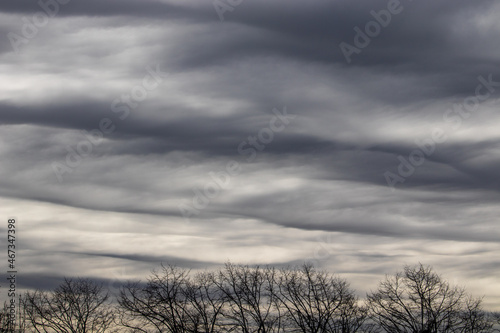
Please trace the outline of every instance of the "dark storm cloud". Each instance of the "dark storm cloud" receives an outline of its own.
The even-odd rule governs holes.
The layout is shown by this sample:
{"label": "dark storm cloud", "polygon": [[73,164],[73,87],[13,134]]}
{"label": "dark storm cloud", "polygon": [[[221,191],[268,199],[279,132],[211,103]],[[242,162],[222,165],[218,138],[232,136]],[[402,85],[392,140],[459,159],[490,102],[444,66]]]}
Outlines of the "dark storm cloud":
{"label": "dark storm cloud", "polygon": [[[161,122],[157,120],[144,118],[120,120],[119,115],[110,111],[109,105],[97,102],[87,102],[78,104],[49,105],[42,107],[19,107],[0,103],[2,124],[28,124],[59,128],[90,131],[98,128],[101,120],[109,117],[116,129],[113,133],[105,134],[106,138],[114,140],[114,150],[111,154],[123,155],[130,154],[160,154],[175,151],[195,151],[212,156],[233,156],[237,153],[238,145],[249,136],[254,136],[260,128],[257,124],[267,125],[269,118],[261,121],[252,115],[240,115],[221,117],[205,116],[191,117]],[[342,143],[328,142],[320,138],[309,135],[292,135],[284,133],[273,144],[273,154],[304,153],[329,147],[329,149],[346,146]],[[52,145],[52,141],[46,143]]]}
{"label": "dark storm cloud", "polygon": [[[203,41],[194,38],[186,40],[182,47],[183,56],[180,67],[206,66],[236,59],[259,55],[266,56],[272,55],[304,61],[343,66],[347,65],[339,47],[340,42],[353,43],[355,34],[354,27],[358,26],[364,29],[364,25],[373,19],[369,11],[387,9],[387,1],[367,1],[354,3],[343,1],[322,1],[311,3],[298,2],[252,2],[246,1],[232,12],[227,12],[228,22],[215,28],[214,34]],[[451,6],[446,2],[416,2],[400,1],[405,10],[398,16],[393,16],[391,23],[358,55],[354,53],[352,65],[377,69],[381,72],[409,75],[416,72],[420,75],[427,75],[429,85],[432,79],[433,92],[428,91],[429,97],[436,97],[436,92],[450,96],[467,94],[468,85],[481,72],[498,74],[498,59],[486,56],[497,48],[490,41],[498,39],[495,31],[480,31],[473,18],[488,11],[495,2],[485,1],[477,3],[461,1]],[[231,35],[232,26],[247,26],[265,34],[251,34],[244,40]]]}
{"label": "dark storm cloud", "polygon": [[[180,18],[209,25],[214,34],[200,41],[195,35],[184,40],[179,50],[181,68],[212,64],[220,64],[232,59],[260,55],[276,55],[306,61],[345,65],[345,60],[338,46],[342,41],[352,44],[355,34],[353,27],[358,26],[364,29],[364,25],[374,18],[369,13],[387,8],[388,1],[359,1],[355,3],[344,1],[318,1],[313,3],[300,1],[255,2],[245,1],[231,12],[226,12],[227,22],[218,22],[212,3],[188,2],[183,6],[174,4],[149,1],[141,2],[129,1],[93,1],[83,2],[73,1],[64,6],[58,15],[127,16],[168,20]],[[480,72],[497,68],[498,60],[482,56],[481,52],[493,47],[497,34],[493,31],[481,32],[475,24],[474,17],[488,12],[494,1],[459,1],[450,6],[449,2],[419,2],[401,1],[402,13],[393,17],[390,24],[358,55],[353,55],[355,66],[381,67],[388,71],[402,73],[415,72],[433,74],[441,73],[443,82],[452,92],[465,93],[464,86]],[[29,14],[41,10],[32,1],[6,2],[0,8],[8,12]],[[235,25],[263,33],[257,34],[247,32],[244,40],[231,33]]]}
{"label": "dark storm cloud", "polygon": [[[435,225],[425,223],[426,215],[432,212],[424,213],[420,211],[413,212],[421,222],[417,224],[408,225],[403,223],[397,223],[396,215],[380,211],[376,213],[379,217],[364,213],[358,214],[357,213],[337,215],[348,207],[340,207],[338,202],[340,197],[338,193],[332,194],[330,207],[320,207],[324,210],[330,209],[331,213],[325,216],[309,209],[313,204],[314,198],[308,198],[301,195],[294,198],[288,197],[286,202],[281,202],[286,193],[274,193],[267,196],[261,196],[245,200],[245,202],[233,202],[232,206],[238,207],[237,211],[231,207],[220,208],[217,214],[229,214],[235,216],[245,216],[262,220],[284,226],[307,230],[318,230],[399,238],[406,238],[446,240],[500,242],[498,235],[489,231],[477,232],[471,235],[469,226],[453,225],[453,221],[446,216],[441,217],[446,223],[441,222]],[[373,202],[368,205],[366,203],[357,205],[350,202],[349,209],[357,209],[361,211],[374,211],[378,209],[369,209],[370,205],[376,206],[380,203]],[[430,208],[426,209],[437,210],[434,216],[438,216],[439,207]],[[393,200],[397,202],[395,196]]]}
{"label": "dark storm cloud", "polygon": [[[132,0],[111,0],[105,2],[94,0],[84,2],[76,0],[65,0],[60,2],[59,7],[62,8],[58,14],[62,16],[81,16],[129,16],[149,18],[168,19],[183,17],[195,20],[204,17],[208,18],[210,7],[206,6],[204,11],[191,9],[189,6],[183,6],[166,3],[162,3],[158,1],[142,1],[140,2]],[[32,14],[38,12],[42,9],[39,5],[39,2],[35,2],[27,0],[9,1],[1,4],[0,11],[9,13]],[[41,3],[45,5],[51,3],[50,7],[54,7],[53,2],[41,0]]]}
{"label": "dark storm cloud", "polygon": [[35,289],[48,290],[52,290],[61,284],[64,280],[64,276],[54,275],[37,274],[33,274],[27,273],[29,274],[23,274],[18,280],[18,288]]}
{"label": "dark storm cloud", "polygon": [[178,267],[187,268],[196,268],[200,269],[209,267],[215,264],[214,263],[204,262],[205,261],[190,260],[183,258],[176,257],[172,256],[148,256],[129,254],[98,253],[67,253],[69,254],[81,256],[90,256],[105,257],[121,259],[132,261],[146,262],[153,263],[159,265],[162,263],[167,263]]}
{"label": "dark storm cloud", "polygon": [[54,105],[30,107],[20,107],[4,103],[0,103],[1,117],[1,124],[35,124],[43,126],[70,128],[94,128],[101,118],[104,111],[109,109],[109,105],[102,104],[91,102],[83,102],[78,104],[64,105]]}

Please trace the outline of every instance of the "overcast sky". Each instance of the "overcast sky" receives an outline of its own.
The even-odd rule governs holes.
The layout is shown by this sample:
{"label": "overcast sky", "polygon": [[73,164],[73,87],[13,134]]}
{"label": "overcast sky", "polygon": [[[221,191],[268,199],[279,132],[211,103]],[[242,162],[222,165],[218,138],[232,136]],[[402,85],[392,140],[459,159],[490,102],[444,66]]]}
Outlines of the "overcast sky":
{"label": "overcast sky", "polygon": [[[500,310],[500,137],[499,128],[500,65],[500,3],[493,1],[443,0],[439,1],[255,0],[57,0],[10,0],[0,3],[0,199],[1,233],[6,235],[7,217],[17,218],[19,288],[52,287],[64,276],[94,277],[116,287],[122,279],[144,278],[161,262],[197,269],[217,267],[229,259],[235,263],[293,265],[309,261],[349,279],[360,295],[375,287],[380,279],[407,264],[427,263],[451,282],[464,285],[476,296],[486,295],[485,306]],[[0,250],[6,254],[6,241],[2,241]]]}

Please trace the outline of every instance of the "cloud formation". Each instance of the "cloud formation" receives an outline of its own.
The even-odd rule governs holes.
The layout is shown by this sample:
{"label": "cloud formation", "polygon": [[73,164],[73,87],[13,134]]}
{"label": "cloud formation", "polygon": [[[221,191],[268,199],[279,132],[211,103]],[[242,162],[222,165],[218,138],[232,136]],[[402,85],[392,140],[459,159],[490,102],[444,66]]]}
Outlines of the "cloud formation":
{"label": "cloud formation", "polygon": [[[0,215],[19,219],[19,256],[22,260],[22,288],[48,287],[63,276],[89,276],[105,280],[145,277],[151,268],[163,261],[197,269],[218,265],[227,260],[256,264],[288,265],[313,259],[319,266],[347,276],[362,295],[382,277],[406,263],[424,262],[480,295],[486,294],[485,305],[498,309],[500,302],[499,253],[500,143],[498,111],[500,86],[499,54],[500,6],[494,1],[342,1],[244,1],[219,16],[212,2],[167,0],[155,1],[43,0],[39,3],[22,0],[0,4],[0,159]],[[225,172],[229,161],[236,161],[241,168],[205,207],[189,217],[188,224],[180,206],[188,205],[214,181],[211,174]],[[385,9],[397,5],[402,10],[347,62],[340,43],[356,46],[356,34]],[[408,162],[416,148],[423,151],[424,160],[401,182],[388,186],[386,173],[401,177],[401,158]],[[266,132],[276,112],[285,108],[294,118],[282,131]],[[429,142],[437,129],[447,136],[427,155],[419,143]],[[162,73],[157,85],[144,83],[152,68]],[[466,99],[477,94],[479,84],[483,100],[467,109]],[[98,129],[103,136],[90,137]],[[31,26],[37,32],[26,36]]]}

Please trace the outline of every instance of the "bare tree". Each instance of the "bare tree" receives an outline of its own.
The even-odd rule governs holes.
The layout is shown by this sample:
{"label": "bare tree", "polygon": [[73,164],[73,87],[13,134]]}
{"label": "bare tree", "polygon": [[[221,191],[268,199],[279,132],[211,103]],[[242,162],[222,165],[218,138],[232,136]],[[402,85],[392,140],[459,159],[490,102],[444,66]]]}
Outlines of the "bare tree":
{"label": "bare tree", "polygon": [[298,269],[286,269],[281,271],[276,297],[279,299],[280,306],[285,309],[288,331],[292,328],[296,331],[306,333],[334,332],[358,332],[366,318],[366,311],[357,305],[357,299],[349,288],[348,282],[325,272],[318,271],[309,265],[305,265]]}
{"label": "bare tree", "polygon": [[358,299],[345,281],[323,272],[318,272],[310,266],[304,266],[300,269],[279,271],[271,267],[258,267],[240,266],[227,263],[224,268],[214,273],[206,272],[190,277],[189,271],[170,266],[162,266],[161,272],[155,271],[145,284],[137,282],[129,284],[122,289],[119,301],[121,309],[121,324],[138,332],[171,332],[188,333],[209,332],[275,333],[284,332],[326,332],[337,333],[368,332],[366,323],[367,309],[358,305]]}
{"label": "bare tree", "polygon": [[19,293],[18,299],[12,298],[8,301],[4,302],[3,308],[0,309],[0,332],[4,333],[25,332],[27,327],[26,322],[26,315],[23,305],[23,296]]}
{"label": "bare tree", "polygon": [[243,266],[238,266],[227,263],[224,269],[214,276],[214,282],[223,294],[226,300],[226,306],[223,312],[225,319],[226,317],[225,326],[229,326],[228,330],[232,331],[237,330],[244,333],[256,332],[260,333],[283,332],[280,309],[277,305],[276,290],[276,270],[273,268],[266,268]]}
{"label": "bare tree", "polygon": [[500,332],[500,312],[491,312],[489,318],[489,320],[493,323],[492,332]]}
{"label": "bare tree", "polygon": [[28,292],[23,299],[23,306],[28,320],[35,332],[82,333],[88,332],[97,333],[109,332],[113,326],[114,322],[114,311],[108,302],[109,294],[104,290],[103,286],[88,279],[71,279],[65,278],[63,283],[52,292],[48,292],[37,290],[31,293]]}
{"label": "bare tree", "polygon": [[480,320],[476,321],[480,308],[481,300],[471,300],[462,288],[451,286],[430,268],[420,264],[416,266],[405,266],[404,271],[391,276],[387,276],[385,280],[381,282],[377,290],[366,297],[373,318],[381,328],[390,333],[397,332],[426,333],[451,332],[486,332],[479,327]]}
{"label": "bare tree", "polygon": [[222,323],[221,322],[222,312],[227,299],[215,283],[215,277],[213,273],[206,272],[195,275],[194,280],[188,281],[185,290],[185,296],[189,303],[192,321],[197,323],[197,325],[192,325],[196,328],[195,332],[202,332],[211,333],[220,332]]}
{"label": "bare tree", "polygon": [[488,332],[492,332],[493,326],[493,322],[491,316],[481,308],[482,299],[468,297],[464,303],[464,308],[462,312],[462,324],[460,330],[461,333],[471,333]]}
{"label": "bare tree", "polygon": [[352,333],[359,332],[368,333],[377,332],[375,324],[368,321],[369,317],[369,310],[367,306],[359,305],[360,301],[356,295],[354,295],[354,291],[350,290],[342,302],[338,312],[335,315],[330,326],[330,332],[335,333]]}
{"label": "bare tree", "polygon": [[213,277],[208,273],[200,273],[193,278],[189,277],[189,271],[172,266],[162,266],[160,271],[154,271],[145,285],[138,282],[130,283],[122,288],[118,302],[121,308],[120,323],[124,326],[142,332],[165,332],[182,333],[186,332],[193,333],[203,332],[210,333],[219,331],[219,320],[224,303],[224,298],[213,281]]}
{"label": "bare tree", "polygon": [[9,302],[4,302],[3,308],[0,311],[0,332],[14,332],[15,330],[15,305],[11,306]]}
{"label": "bare tree", "polygon": [[368,296],[366,305],[362,305],[347,281],[305,265],[299,268],[278,270],[272,267],[259,267],[239,266],[228,263],[221,270],[191,275],[189,271],[171,266],[163,266],[152,274],[145,283],[134,282],[122,287],[119,302],[121,324],[135,332],[208,333],[235,332],[248,333],[278,333],[282,332],[327,333],[382,332],[436,333],[440,332],[469,333],[492,332],[492,315],[481,310],[481,299],[470,298],[462,288],[451,287],[427,266],[406,267],[404,271],[383,281],[376,292]]}
{"label": "bare tree", "polygon": [[120,322],[123,326],[131,328],[137,331],[148,332],[151,330],[158,332],[189,332],[188,324],[189,316],[186,312],[186,299],[183,292],[189,272],[172,266],[165,266],[161,265],[161,271],[154,271],[144,286],[139,282],[133,282],[129,283],[121,289],[118,302],[122,309],[120,318]]}

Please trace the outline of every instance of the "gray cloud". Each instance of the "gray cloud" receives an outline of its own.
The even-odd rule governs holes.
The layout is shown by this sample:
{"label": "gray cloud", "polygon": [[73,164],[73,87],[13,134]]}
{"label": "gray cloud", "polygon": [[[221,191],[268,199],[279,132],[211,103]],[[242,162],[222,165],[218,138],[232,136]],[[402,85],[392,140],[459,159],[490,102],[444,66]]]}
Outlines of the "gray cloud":
{"label": "gray cloud", "polygon": [[[70,1],[15,53],[7,33],[22,35],[23,20],[42,10],[35,2],[10,1],[0,4],[0,79],[0,215],[19,219],[19,256],[23,258],[20,288],[53,288],[63,276],[90,276],[106,283],[144,278],[160,261],[194,269],[211,268],[228,261],[255,264],[271,264],[282,267],[310,260],[351,280],[361,296],[385,274],[419,261],[431,264],[445,275],[470,284],[474,293],[485,294],[488,286],[486,305],[497,309],[500,296],[499,267],[494,258],[499,249],[498,216],[500,151],[498,130],[499,72],[498,46],[500,5],[493,1],[401,1],[402,10],[348,64],[338,44],[342,42],[354,45],[355,27],[363,28],[373,17],[370,12],[386,9],[389,1],[244,1],[220,19],[211,2],[165,0],[161,1]],[[399,172],[401,158],[408,160],[420,142],[430,139],[435,128],[442,129],[447,136],[408,177],[391,191],[383,174]],[[194,206],[198,194],[214,184],[213,173],[220,175],[230,161],[238,161],[241,171],[186,223],[180,205]],[[453,106],[476,94],[479,78],[491,76],[492,83],[480,93],[491,92],[472,113],[459,117]],[[148,90],[145,98],[129,99],[143,85],[148,66],[164,72],[157,87]],[[265,143],[271,119],[285,108],[294,118]],[[107,117],[115,128],[93,144],[82,131],[96,131]],[[59,182],[53,163],[67,168]],[[75,156],[85,145],[91,152]],[[445,116],[453,111],[454,122]]]}

